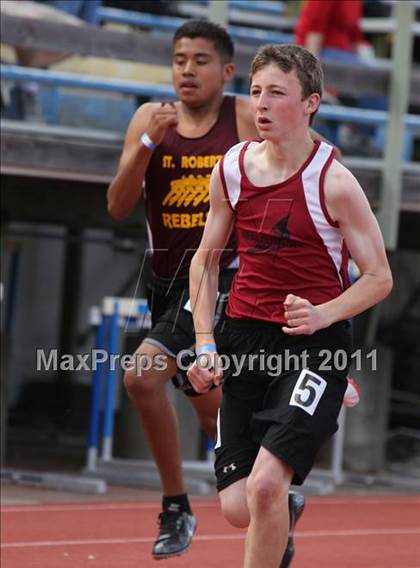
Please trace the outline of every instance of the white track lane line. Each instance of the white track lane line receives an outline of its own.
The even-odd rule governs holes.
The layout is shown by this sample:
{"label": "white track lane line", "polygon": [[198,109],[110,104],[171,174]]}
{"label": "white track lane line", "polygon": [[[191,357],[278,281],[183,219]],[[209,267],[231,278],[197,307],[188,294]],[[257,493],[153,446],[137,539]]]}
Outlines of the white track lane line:
{"label": "white track lane line", "polygon": [[[111,510],[131,510],[154,509],[160,509],[161,504],[157,502],[135,503],[74,503],[66,505],[61,504],[17,505],[3,505],[0,509],[2,513],[39,512],[82,511]],[[392,497],[374,498],[357,496],[353,499],[343,499],[319,498],[307,497],[307,504],[311,506],[315,505],[330,506],[357,506],[378,505],[382,506],[401,505],[415,505],[420,506],[420,498],[413,495],[400,499]],[[192,505],[194,509],[207,508],[220,508],[219,501],[196,501],[192,500]]]}
{"label": "white track lane line", "polygon": [[[141,537],[135,538],[99,539],[75,540],[45,541],[16,542],[4,543],[0,544],[2,549],[19,548],[32,548],[45,547],[95,545],[136,544],[147,544],[155,542],[155,537]],[[347,537],[364,536],[384,536],[407,535],[413,535],[420,534],[420,528],[391,528],[387,529],[372,529],[350,530],[324,531],[295,531],[295,538]],[[194,537],[194,541],[218,541],[241,540],[245,539],[245,533],[240,534],[230,534],[198,535]]]}

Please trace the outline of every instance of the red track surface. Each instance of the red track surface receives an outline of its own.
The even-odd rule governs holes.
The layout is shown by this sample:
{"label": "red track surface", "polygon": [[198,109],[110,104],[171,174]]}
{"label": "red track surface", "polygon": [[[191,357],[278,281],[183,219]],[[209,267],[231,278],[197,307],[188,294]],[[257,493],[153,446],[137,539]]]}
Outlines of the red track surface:
{"label": "red track surface", "polygon": [[[184,556],[156,563],[149,554],[156,534],[156,520],[159,509],[158,503],[62,503],[43,505],[11,505],[2,507],[2,527],[1,568],[153,568],[242,568],[244,532],[230,527],[221,515],[217,500],[194,500],[193,505],[198,521],[198,529],[192,548]],[[307,507],[295,533],[296,553],[293,568],[420,568],[420,496],[386,496],[311,497],[307,499]]]}

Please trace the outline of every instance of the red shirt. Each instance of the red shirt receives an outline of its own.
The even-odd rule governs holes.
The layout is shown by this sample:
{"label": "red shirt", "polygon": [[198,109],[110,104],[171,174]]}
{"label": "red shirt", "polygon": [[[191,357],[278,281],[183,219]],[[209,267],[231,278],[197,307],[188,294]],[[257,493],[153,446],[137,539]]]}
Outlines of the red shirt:
{"label": "red shirt", "polygon": [[362,4],[361,0],[308,0],[303,3],[295,32],[296,34],[296,43],[300,45],[305,45],[306,41],[306,37],[309,32],[317,32],[324,35],[323,48],[335,48],[347,51],[352,51],[354,45],[363,41],[363,37],[360,28],[360,20],[362,16]]}
{"label": "red shirt", "polygon": [[260,142],[252,141],[235,145],[221,161],[220,173],[226,198],[235,215],[235,227],[239,257],[239,269],[234,279],[229,298],[227,313],[229,317],[240,319],[255,319],[285,324],[283,302],[289,293],[308,299],[314,305],[324,303],[340,295],[348,285],[348,254],[340,230],[328,214],[324,200],[324,177],[334,158],[335,150],[326,143],[315,142],[312,153],[298,171],[288,179],[280,183],[262,187],[253,185],[246,175],[244,167],[244,156],[249,146]]}

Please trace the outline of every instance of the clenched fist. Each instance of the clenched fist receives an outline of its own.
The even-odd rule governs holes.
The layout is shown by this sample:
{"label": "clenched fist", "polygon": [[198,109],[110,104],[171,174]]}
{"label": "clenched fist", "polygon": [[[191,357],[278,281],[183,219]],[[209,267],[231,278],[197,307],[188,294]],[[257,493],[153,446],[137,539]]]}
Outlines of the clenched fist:
{"label": "clenched fist", "polygon": [[178,113],[174,102],[162,103],[151,110],[150,118],[145,130],[148,135],[154,144],[159,145],[163,139],[167,128],[171,127],[173,128],[177,126],[178,122]]}
{"label": "clenched fist", "polygon": [[284,302],[284,315],[288,325],[282,327],[283,332],[289,335],[311,335],[316,331],[325,327],[329,324],[323,319],[321,311],[318,306],[314,306],[306,299],[290,294],[288,294]]}
{"label": "clenched fist", "polygon": [[216,352],[209,352],[203,351],[197,358],[188,371],[187,375],[195,391],[199,393],[207,393],[214,383],[217,387],[221,383],[223,372],[219,369],[218,360],[218,356]]}

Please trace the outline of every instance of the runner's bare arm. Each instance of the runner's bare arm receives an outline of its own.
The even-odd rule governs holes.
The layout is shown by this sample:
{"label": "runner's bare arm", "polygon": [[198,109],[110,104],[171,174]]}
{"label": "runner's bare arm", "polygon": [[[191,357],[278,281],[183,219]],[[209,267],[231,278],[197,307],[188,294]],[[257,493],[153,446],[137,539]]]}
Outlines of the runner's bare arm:
{"label": "runner's bare arm", "polygon": [[169,104],[163,106],[159,103],[146,103],[140,107],[134,115],[128,127],[117,173],[108,190],[107,195],[108,211],[112,217],[120,221],[124,219],[131,214],[142,194],[143,190],[144,179],[153,150],[144,145],[139,139],[145,131],[155,145],[160,143],[167,128],[177,124],[177,117],[175,107]]}
{"label": "runner's bare arm", "polygon": [[196,335],[196,348],[207,343],[214,343],[213,330],[213,323],[218,285],[219,261],[233,228],[233,213],[226,201],[222,186],[218,163],[213,170],[210,181],[210,208],[200,245],[192,260],[190,270],[190,296]]}
{"label": "runner's bare arm", "polygon": [[332,219],[337,222],[350,253],[361,272],[361,276],[354,284],[335,299],[314,307],[305,299],[290,295],[285,300],[285,314],[289,325],[283,330],[291,335],[310,334],[319,329],[325,328],[338,321],[350,319],[383,300],[392,290],[392,277],[379,227],[365,194],[354,176],[336,160],[327,173],[325,181],[325,197],[327,209]]}

